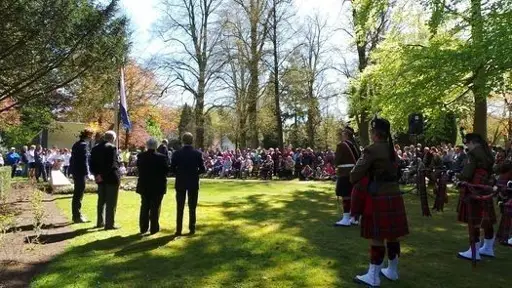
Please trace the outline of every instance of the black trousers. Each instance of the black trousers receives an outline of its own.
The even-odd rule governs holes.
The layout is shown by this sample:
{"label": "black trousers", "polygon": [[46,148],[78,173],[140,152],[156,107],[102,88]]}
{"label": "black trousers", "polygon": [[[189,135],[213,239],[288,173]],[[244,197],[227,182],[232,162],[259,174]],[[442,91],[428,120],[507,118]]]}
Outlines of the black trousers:
{"label": "black trousers", "polygon": [[115,221],[115,216],[117,204],[119,189],[119,184],[108,184],[102,183],[98,185],[98,191],[97,214],[97,226],[105,226],[106,229],[114,227]]}
{"label": "black trousers", "polygon": [[82,202],[85,190],[85,176],[78,177],[74,175],[73,179],[74,181],[74,186],[72,202],[72,214],[73,220],[78,219],[82,216],[81,212]]}
{"label": "black trousers", "polygon": [[17,166],[17,164],[13,164],[12,166],[11,164],[11,178],[14,178],[16,174]]}
{"label": "black trousers", "polygon": [[159,232],[160,228],[159,223],[160,209],[162,200],[164,195],[141,195],[141,204],[139,220],[140,233],[146,233],[150,227],[150,231],[153,235],[153,233]]}
{"label": "black trousers", "polygon": [[44,182],[47,182],[48,179],[45,164],[43,163],[37,163],[35,164],[36,166],[36,181],[39,181],[39,178],[42,176]]}
{"label": "black trousers", "polygon": [[177,211],[177,215],[176,232],[181,233],[182,231],[184,208],[187,195],[188,193],[189,220],[189,229],[191,232],[195,232],[196,220],[196,210],[198,199],[198,190],[176,190]]}

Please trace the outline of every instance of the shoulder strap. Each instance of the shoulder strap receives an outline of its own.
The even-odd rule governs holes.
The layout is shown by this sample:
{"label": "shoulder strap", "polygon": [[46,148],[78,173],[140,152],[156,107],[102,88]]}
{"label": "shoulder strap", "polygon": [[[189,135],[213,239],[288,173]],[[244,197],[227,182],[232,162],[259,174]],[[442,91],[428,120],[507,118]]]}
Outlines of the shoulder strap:
{"label": "shoulder strap", "polygon": [[351,154],[352,158],[354,161],[355,164],[360,156],[354,144],[349,141],[345,141],[342,143],[348,147]]}

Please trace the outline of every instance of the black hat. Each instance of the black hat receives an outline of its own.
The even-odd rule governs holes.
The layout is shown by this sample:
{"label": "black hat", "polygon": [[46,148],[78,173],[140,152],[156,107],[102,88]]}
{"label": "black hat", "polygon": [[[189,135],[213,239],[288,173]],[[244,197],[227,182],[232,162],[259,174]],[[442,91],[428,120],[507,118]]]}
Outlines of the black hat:
{"label": "black hat", "polygon": [[480,134],[474,133],[469,133],[465,135],[463,141],[464,144],[467,144],[471,142],[474,142],[482,144],[484,141]]}
{"label": "black hat", "polygon": [[354,129],[347,125],[347,126],[344,127],[342,131],[350,134],[354,134],[355,133]]}
{"label": "black hat", "polygon": [[378,131],[389,133],[390,131],[390,122],[387,120],[383,118],[379,118],[375,117],[371,122],[371,128]]}

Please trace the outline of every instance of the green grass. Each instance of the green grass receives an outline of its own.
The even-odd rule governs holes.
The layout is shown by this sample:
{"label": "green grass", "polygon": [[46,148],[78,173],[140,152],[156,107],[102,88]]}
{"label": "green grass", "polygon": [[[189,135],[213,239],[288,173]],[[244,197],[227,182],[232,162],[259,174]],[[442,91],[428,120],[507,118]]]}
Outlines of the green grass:
{"label": "green grass", "polygon": [[[338,216],[331,183],[274,182],[270,183],[204,181],[200,193],[200,204],[198,208],[198,234],[193,237],[183,237],[173,240],[175,217],[174,193],[171,185],[162,205],[161,225],[164,230],[154,236],[142,238],[136,235],[138,231],[139,196],[132,192],[121,192],[116,219],[122,230],[108,232],[92,229],[90,223],[74,226],[76,230],[68,236],[71,240],[66,252],[54,259],[47,269],[33,281],[32,287],[358,287],[352,283],[353,276],[366,270],[368,262],[368,242],[359,237],[359,228],[336,228],[331,226]],[[512,264],[512,249],[498,245],[496,259],[481,261],[474,270],[470,263],[456,258],[456,252],[467,248],[466,227],[457,223],[454,210],[456,199],[452,196],[445,213],[437,213],[431,218],[421,217],[418,198],[407,194],[406,199],[411,233],[402,243],[402,256],[400,264],[401,279],[396,284],[382,280],[382,287],[510,287]],[[84,201],[85,214],[94,222],[96,195],[88,194]],[[65,214],[70,215],[70,195],[64,195],[56,202]]]}

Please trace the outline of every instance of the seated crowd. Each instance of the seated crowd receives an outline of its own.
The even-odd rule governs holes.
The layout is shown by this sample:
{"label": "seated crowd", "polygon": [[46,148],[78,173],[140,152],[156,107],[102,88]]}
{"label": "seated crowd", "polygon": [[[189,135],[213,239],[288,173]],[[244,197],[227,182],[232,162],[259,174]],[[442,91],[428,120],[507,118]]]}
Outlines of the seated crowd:
{"label": "seated crowd", "polygon": [[282,179],[319,180],[325,180],[334,179],[335,175],[334,160],[334,152],[331,150],[314,152],[311,148],[303,149],[285,149],[281,150],[277,148],[264,149],[260,148],[258,149],[230,150],[226,151],[214,150],[209,150],[202,153],[207,171],[206,177],[235,178],[247,178],[251,177],[269,180],[275,177]]}

